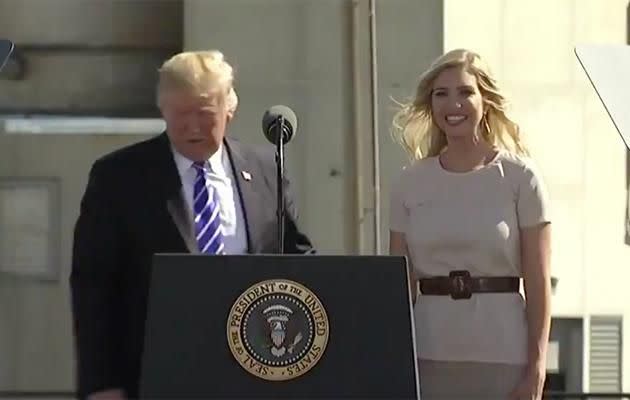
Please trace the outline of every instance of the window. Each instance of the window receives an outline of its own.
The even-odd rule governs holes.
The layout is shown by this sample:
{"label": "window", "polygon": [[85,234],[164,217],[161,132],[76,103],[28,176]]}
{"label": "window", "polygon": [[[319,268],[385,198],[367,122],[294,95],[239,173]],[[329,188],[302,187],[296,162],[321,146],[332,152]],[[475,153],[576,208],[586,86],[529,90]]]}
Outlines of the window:
{"label": "window", "polygon": [[621,350],[622,342],[622,321],[621,317],[592,317],[590,329],[590,353],[589,366],[590,378],[589,382],[590,392],[612,392],[616,393],[621,392],[622,372]]}

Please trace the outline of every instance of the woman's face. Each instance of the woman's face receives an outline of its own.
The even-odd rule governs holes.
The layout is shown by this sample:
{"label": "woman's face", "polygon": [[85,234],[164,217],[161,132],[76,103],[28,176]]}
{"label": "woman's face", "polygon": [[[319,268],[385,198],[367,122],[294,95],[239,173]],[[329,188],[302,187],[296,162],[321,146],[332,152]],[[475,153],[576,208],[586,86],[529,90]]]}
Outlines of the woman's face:
{"label": "woman's face", "polygon": [[476,136],[484,113],[483,100],[475,75],[471,74],[463,67],[450,67],[441,72],[433,82],[431,97],[431,105],[433,120],[441,130],[445,133],[446,137],[452,139]]}

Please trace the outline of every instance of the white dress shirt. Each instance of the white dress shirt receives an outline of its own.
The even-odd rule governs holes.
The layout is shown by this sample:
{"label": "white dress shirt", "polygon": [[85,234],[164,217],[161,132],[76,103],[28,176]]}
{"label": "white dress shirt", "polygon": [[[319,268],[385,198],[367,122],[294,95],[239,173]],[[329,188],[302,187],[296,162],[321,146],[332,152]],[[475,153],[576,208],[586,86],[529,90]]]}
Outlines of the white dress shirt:
{"label": "white dress shirt", "polygon": [[[206,183],[216,190],[220,206],[220,215],[223,228],[225,254],[247,254],[247,241],[245,221],[239,193],[236,185],[232,167],[227,154],[222,145],[207,161],[208,167],[206,174]],[[193,198],[194,184],[197,174],[192,161],[180,154],[173,147],[173,153],[182,184],[183,195],[186,200],[188,213],[194,232],[194,213]]]}

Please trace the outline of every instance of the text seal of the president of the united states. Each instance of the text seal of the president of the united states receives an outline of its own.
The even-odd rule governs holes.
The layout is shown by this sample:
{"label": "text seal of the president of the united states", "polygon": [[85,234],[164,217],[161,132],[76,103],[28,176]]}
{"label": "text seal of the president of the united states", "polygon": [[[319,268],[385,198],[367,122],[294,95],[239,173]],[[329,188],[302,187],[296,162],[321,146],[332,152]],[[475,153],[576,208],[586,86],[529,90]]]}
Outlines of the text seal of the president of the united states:
{"label": "text seal of the president of the united states", "polygon": [[262,379],[273,381],[281,381],[297,378],[310,370],[319,362],[327,346],[329,335],[329,321],[323,305],[316,295],[306,287],[296,282],[283,279],[261,281],[250,287],[240,295],[231,308],[227,322],[227,338],[231,352],[240,365],[248,372]]}

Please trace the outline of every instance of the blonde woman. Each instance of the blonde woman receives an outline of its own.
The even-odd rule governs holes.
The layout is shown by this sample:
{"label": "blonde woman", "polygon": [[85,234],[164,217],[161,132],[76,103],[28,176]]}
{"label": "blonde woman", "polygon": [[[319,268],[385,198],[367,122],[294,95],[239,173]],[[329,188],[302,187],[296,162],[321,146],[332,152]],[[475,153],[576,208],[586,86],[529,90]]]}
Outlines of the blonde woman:
{"label": "blonde woman", "polygon": [[[403,106],[394,119],[394,135],[415,162],[402,172],[391,192],[390,253],[408,256],[413,277],[420,291],[415,307],[417,345],[423,399],[540,399],[544,385],[547,344],[550,326],[550,225],[547,195],[542,178],[528,157],[520,136],[518,125],[506,115],[506,101],[489,70],[475,52],[460,49],[451,51],[438,58],[421,77],[413,102]],[[520,282],[524,285],[526,302],[519,293]]]}

